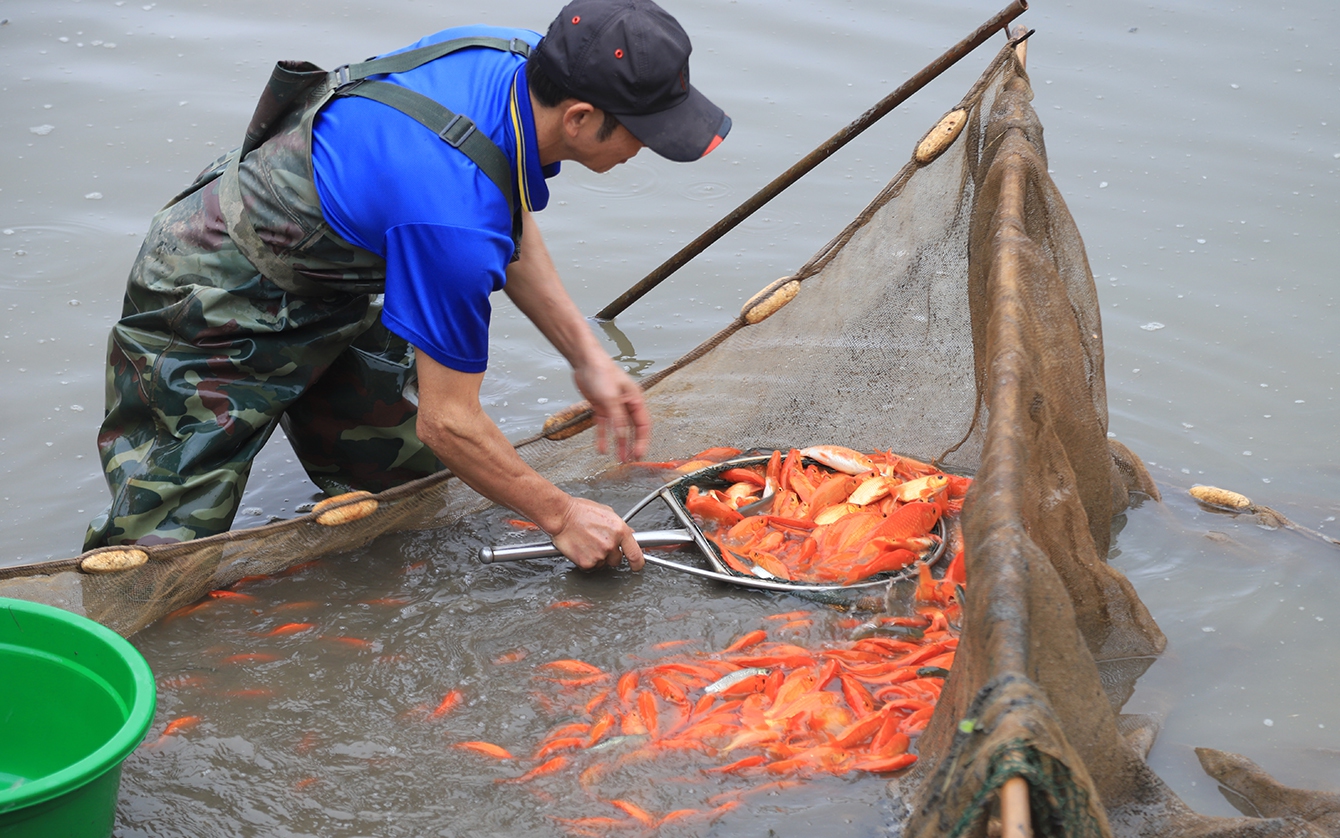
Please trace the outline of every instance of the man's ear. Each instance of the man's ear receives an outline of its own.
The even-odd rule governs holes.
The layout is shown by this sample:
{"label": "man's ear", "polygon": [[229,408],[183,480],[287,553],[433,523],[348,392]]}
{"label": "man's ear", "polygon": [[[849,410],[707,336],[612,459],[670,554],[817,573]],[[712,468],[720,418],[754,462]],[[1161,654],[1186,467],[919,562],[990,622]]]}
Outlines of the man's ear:
{"label": "man's ear", "polygon": [[576,100],[570,100],[564,107],[562,122],[565,135],[570,139],[574,139],[588,120],[593,119],[596,108],[589,103]]}

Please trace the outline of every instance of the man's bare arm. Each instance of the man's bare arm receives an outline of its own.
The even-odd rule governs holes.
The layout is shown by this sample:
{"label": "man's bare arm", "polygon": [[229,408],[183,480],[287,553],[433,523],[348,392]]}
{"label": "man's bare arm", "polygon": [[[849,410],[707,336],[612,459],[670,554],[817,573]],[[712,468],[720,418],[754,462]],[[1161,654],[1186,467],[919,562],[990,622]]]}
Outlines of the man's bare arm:
{"label": "man's bare arm", "polygon": [[607,450],[607,439],[614,439],[616,453],[623,462],[645,455],[650,439],[651,422],[641,391],[636,382],[615,364],[596,339],[589,325],[565,289],[533,218],[528,212],[524,215],[520,259],[508,266],[505,290],[516,305],[573,366],[575,385],[592,406],[597,425],[597,447],[602,453]]}
{"label": "man's bare arm", "polygon": [[416,352],[419,388],[418,436],[456,476],[484,496],[527,517],[541,527],[569,559],[586,570],[602,564],[615,567],[625,556],[633,570],[641,569],[644,559],[630,528],[610,507],[566,494],[525,463],[479,404],[479,392],[483,374],[464,373],[445,367],[422,352]]}

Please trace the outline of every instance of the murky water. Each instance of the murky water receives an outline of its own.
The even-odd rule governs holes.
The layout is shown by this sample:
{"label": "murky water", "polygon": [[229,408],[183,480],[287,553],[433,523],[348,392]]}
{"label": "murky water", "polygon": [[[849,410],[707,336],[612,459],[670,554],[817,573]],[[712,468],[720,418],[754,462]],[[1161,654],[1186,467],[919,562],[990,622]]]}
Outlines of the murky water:
{"label": "murky water", "polygon": [[[751,789],[777,779],[705,774],[702,769],[731,762],[684,751],[641,749],[645,736],[611,737],[591,750],[570,753],[563,769],[524,783],[509,783],[541,762],[533,757],[546,735],[560,725],[594,718],[582,706],[609,693],[616,675],[685,654],[722,649],[747,632],[766,627],[774,640],[810,646],[844,637],[836,622],[845,615],[797,598],[769,596],[697,582],[663,569],[589,576],[545,562],[484,566],[470,559],[480,544],[519,538],[493,513],[435,534],[409,534],[383,539],[374,551],[324,560],[284,578],[239,586],[250,599],[220,599],[137,634],[135,642],[156,665],[163,719],[200,716],[199,726],[141,749],[126,764],[119,835],[270,835],[573,835],[559,819],[626,817],[608,801],[630,800],[656,817],[687,808],[700,813],[663,827],[662,834],[807,835],[830,824],[850,825],[842,834],[875,835],[893,817],[883,778],[869,773],[791,781],[781,791]],[[545,664],[574,657],[614,675],[590,686],[559,686]],[[499,761],[451,746],[476,739],[498,744],[518,758]],[[813,611],[814,625],[783,630],[768,616],[799,609]],[[625,508],[637,500],[625,486],[600,493]],[[463,695],[458,705],[436,719],[434,709],[454,689]],[[668,513],[648,509],[647,526],[670,525]]]}
{"label": "murky water", "polygon": [[[1337,548],[1196,508],[1182,492],[1197,481],[1239,490],[1320,532],[1340,531],[1336,327],[1340,151],[1338,8],[1324,0],[1239,6],[1202,2],[1033,4],[1029,64],[1054,174],[1083,232],[1102,298],[1112,432],[1147,460],[1169,499],[1128,512],[1113,561],[1131,577],[1171,641],[1127,708],[1167,717],[1150,763],[1199,812],[1233,814],[1196,765],[1190,747],[1205,744],[1247,754],[1290,784],[1340,788],[1340,706],[1335,703],[1340,614],[1330,595],[1340,564]],[[103,349],[130,264],[151,213],[221,149],[234,145],[275,58],[307,58],[326,67],[401,45],[450,23],[482,21],[544,29],[556,4],[504,0],[487,4],[209,3],[192,0],[4,0],[0,11],[0,327],[2,521],[0,563],[74,555],[87,520],[105,501],[92,440],[101,414]],[[260,610],[313,599],[332,631],[401,637],[413,663],[379,668],[374,654],[283,639],[274,645],[330,677],[265,685],[267,669],[198,664],[242,689],[274,689],[276,699],[219,701],[185,689],[164,692],[160,723],[195,708],[230,721],[201,723],[201,752],[147,751],[131,762],[121,818],[125,834],[297,834],[430,834],[468,802],[454,783],[476,767],[428,748],[419,723],[395,717],[454,680],[518,699],[508,723],[521,739],[544,727],[518,698],[530,687],[484,677],[495,648],[538,644],[532,655],[590,654],[609,663],[658,639],[725,636],[748,626],[762,600],[658,575],[593,579],[542,567],[478,569],[468,557],[479,537],[464,530],[454,546],[406,536],[265,586]],[[555,202],[540,218],[553,254],[582,309],[593,312],[992,13],[997,3],[751,2],[670,4],[695,40],[694,80],[735,118],[732,137],[703,162],[679,166],[646,154],[603,178],[571,168],[552,184]],[[986,59],[987,52],[964,61],[621,317],[609,350],[652,372],[718,329],[756,288],[795,268],[855,214],[906,158],[912,143],[960,95]],[[500,299],[486,405],[507,432],[522,436],[574,395],[560,358]],[[287,516],[316,493],[280,443],[262,454],[238,526]],[[218,633],[220,647],[246,649],[259,617],[221,607],[153,629],[157,641],[199,648],[194,633]],[[475,829],[504,833],[535,826],[534,798],[510,789]],[[321,740],[299,755],[303,735],[329,727],[363,727],[362,743]],[[877,790],[841,787],[804,797],[878,801]],[[461,717],[481,731],[499,706],[479,698]],[[581,612],[543,611],[552,600],[583,597],[598,606]],[[388,613],[358,603],[394,594],[413,603]],[[177,780],[168,794],[146,778],[170,764]],[[390,787],[411,789],[387,811]],[[836,803],[827,824],[853,815]],[[291,787],[314,775],[305,797]],[[754,830],[722,820],[725,833]]]}

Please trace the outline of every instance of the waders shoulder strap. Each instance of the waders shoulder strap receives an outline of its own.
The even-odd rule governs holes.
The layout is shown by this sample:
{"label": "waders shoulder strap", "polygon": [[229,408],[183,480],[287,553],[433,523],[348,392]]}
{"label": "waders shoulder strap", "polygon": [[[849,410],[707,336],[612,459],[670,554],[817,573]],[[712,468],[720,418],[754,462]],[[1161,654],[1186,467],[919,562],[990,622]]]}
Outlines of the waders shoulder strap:
{"label": "waders shoulder strap", "polygon": [[373,75],[406,72],[436,59],[463,49],[477,46],[512,52],[527,58],[531,51],[530,45],[521,39],[506,40],[488,37],[470,37],[450,40],[411,50],[340,67],[334,71],[341,75],[341,82],[357,81]]}
{"label": "waders shoulder strap", "polygon": [[410,117],[438,135],[441,139],[467,156],[499,189],[507,200],[510,215],[515,213],[510,165],[503,151],[467,117],[457,114],[428,97],[407,88],[386,82],[365,81],[352,88],[336,92],[341,96],[356,96],[380,102]]}
{"label": "waders shoulder strap", "polygon": [[[334,286],[319,277],[313,280],[311,259],[293,261],[289,252],[297,244],[272,228],[265,239],[256,230],[249,201],[280,205],[292,196],[243,192],[240,180],[242,161],[280,131],[298,132],[301,137],[301,178],[310,188],[304,207],[320,222],[319,202],[311,169],[310,136],[313,117],[332,96],[356,95],[379,101],[417,120],[467,156],[499,189],[507,201],[512,222],[513,258],[517,259],[522,219],[516,208],[510,166],[504,152],[468,118],[456,114],[429,98],[401,86],[368,79],[373,75],[403,72],[464,48],[485,47],[527,56],[532,48],[520,39],[462,38],[342,67],[328,73],[308,63],[280,62],[275,69],[250,124],[244,146],[221,161],[192,186],[194,190],[218,175],[219,207],[230,238],[257,270],[286,290],[301,294],[328,295]],[[281,158],[300,147],[297,143],[282,143],[271,151]],[[317,273],[344,270],[346,263],[316,269]],[[262,168],[276,164],[272,160],[259,164]]]}
{"label": "waders shoulder strap", "polygon": [[404,72],[459,50],[472,47],[485,47],[527,56],[531,50],[529,44],[519,39],[508,40],[484,37],[456,39],[339,68],[335,71],[341,85],[334,90],[334,96],[356,96],[380,102],[410,117],[438,135],[441,139],[467,156],[503,193],[516,226],[517,217],[509,164],[505,153],[466,116],[457,114],[429,97],[399,85],[367,79],[373,75]]}

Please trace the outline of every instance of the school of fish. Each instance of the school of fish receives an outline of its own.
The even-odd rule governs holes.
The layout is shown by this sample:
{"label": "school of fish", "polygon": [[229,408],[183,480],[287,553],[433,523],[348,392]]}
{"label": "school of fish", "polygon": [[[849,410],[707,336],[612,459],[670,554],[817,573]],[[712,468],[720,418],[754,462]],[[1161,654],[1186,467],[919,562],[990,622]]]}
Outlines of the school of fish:
{"label": "school of fish", "polygon": [[[888,452],[861,453],[838,445],[821,445],[773,453],[765,466],[731,467],[720,472],[716,487],[690,485],[685,505],[731,571],[744,575],[808,583],[847,585],[908,567],[934,549],[938,539],[931,532],[942,518],[960,511],[971,478],[949,474],[927,464]],[[684,463],[651,464],[687,472],[728,461],[742,453],[736,448],[712,448]],[[747,514],[762,505],[762,514]]]}
{"label": "school of fish", "polygon": [[[916,762],[914,742],[929,721],[957,648],[966,576],[957,519],[970,480],[888,453],[861,454],[835,445],[774,452],[766,465],[725,469],[713,486],[690,491],[687,506],[739,573],[843,584],[916,563],[917,581],[910,602],[885,602],[883,612],[854,616],[820,605],[773,615],[720,650],[704,651],[696,640],[667,641],[651,647],[659,655],[618,672],[572,658],[535,665],[533,700],[558,725],[533,744],[471,740],[448,742],[466,758],[498,761],[496,783],[524,784],[543,799],[548,793],[534,782],[543,777],[579,784],[591,809],[584,817],[547,816],[570,835],[599,836],[622,830],[708,822],[743,804],[747,796],[796,785],[813,776],[897,772]],[[666,767],[681,782],[702,784],[697,806],[653,813],[629,798],[625,771],[672,759]],[[380,651],[377,641],[325,634],[313,622],[270,622],[250,637],[275,640],[302,637],[359,651]],[[406,717],[446,725],[468,696],[456,687],[406,712]],[[955,554],[939,580],[919,557],[935,545],[930,530],[943,516]],[[739,450],[717,447],[684,462],[649,464],[686,473],[739,456]],[[175,619],[215,603],[256,604],[256,596],[222,589],[170,616]],[[172,720],[146,748],[157,750],[201,724],[202,718],[192,715]],[[278,659],[265,651],[223,656],[225,666],[264,664]],[[160,689],[201,687],[197,675],[162,679]],[[770,511],[746,517],[739,509],[772,495]],[[522,648],[497,656],[496,666],[517,664],[528,655]],[[240,698],[271,698],[269,689],[226,692]],[[550,604],[549,608],[576,608],[590,605],[577,599]],[[367,604],[398,606],[408,601],[384,596]],[[294,784],[302,792],[320,781],[310,776]],[[296,603],[272,609],[277,614],[316,603]],[[312,747],[305,738],[296,752]]]}
{"label": "school of fish", "polygon": [[[958,547],[941,580],[922,562],[909,614],[835,619],[832,626],[848,638],[807,647],[776,639],[823,620],[825,608],[770,615],[767,627],[748,632],[718,652],[674,653],[689,640],[658,644],[665,656],[616,674],[572,658],[542,664],[538,677],[558,687],[559,695],[536,695],[554,716],[579,716],[550,731],[527,756],[518,757],[492,742],[462,742],[456,746],[489,757],[529,764],[528,771],[496,782],[526,783],[548,774],[575,773],[584,791],[616,811],[560,821],[573,835],[602,835],[616,829],[658,827],[673,821],[712,818],[739,805],[746,794],[785,787],[817,774],[888,773],[905,769],[917,760],[910,747],[929,721],[956,654],[966,576],[957,522],[951,524]],[[959,512],[970,480],[891,454],[864,455],[835,445],[773,453],[766,468],[728,469],[720,475],[726,490],[690,491],[688,508],[727,555],[753,563],[735,570],[794,579],[847,582],[910,565],[933,545],[929,532],[939,518]],[[701,755],[701,780],[728,775],[759,778],[756,784],[705,797],[701,806],[656,815],[627,800],[601,794],[601,781],[624,766],[689,753]],[[740,455],[736,449],[711,449],[686,462],[654,464],[686,473]],[[773,513],[745,518],[738,509],[774,494]],[[615,745],[621,753],[607,760],[602,751]]]}

